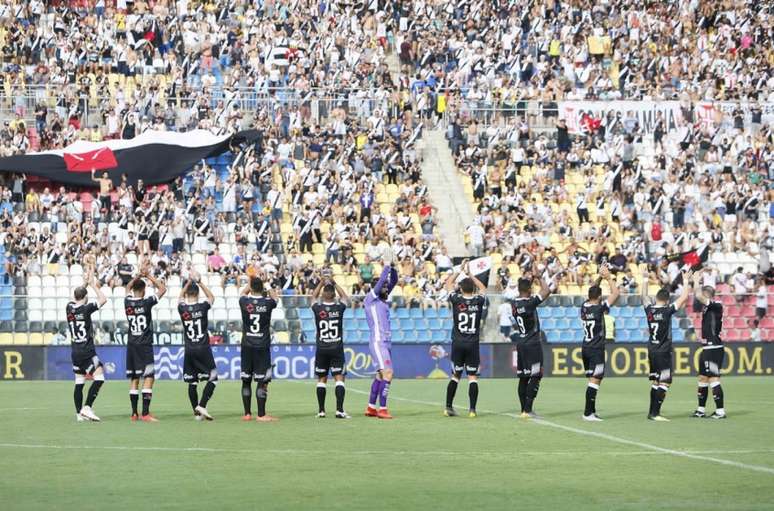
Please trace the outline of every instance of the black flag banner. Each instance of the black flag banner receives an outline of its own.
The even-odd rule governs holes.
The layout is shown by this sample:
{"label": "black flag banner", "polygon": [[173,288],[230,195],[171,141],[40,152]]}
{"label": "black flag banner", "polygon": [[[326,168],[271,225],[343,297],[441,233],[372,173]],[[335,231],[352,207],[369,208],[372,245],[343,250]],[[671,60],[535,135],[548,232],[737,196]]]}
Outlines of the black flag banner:
{"label": "black flag banner", "polygon": [[[690,269],[694,271],[702,268],[703,264],[707,262],[709,255],[709,245],[705,243],[694,249],[684,252],[666,255],[665,259],[670,262],[675,262],[679,264],[681,270],[685,271]],[[681,271],[672,283],[672,290],[674,291],[682,285],[683,281],[683,275]]]}
{"label": "black flag banner", "polygon": [[91,168],[106,173],[118,184],[121,174],[126,174],[131,184],[141,178],[146,184],[157,184],[169,182],[189,170],[198,162],[205,158],[216,156],[236,148],[242,144],[254,142],[260,138],[260,132],[256,130],[241,131],[234,134],[215,135],[205,130],[194,130],[189,132],[147,131],[132,139],[122,139],[94,142],[79,140],[65,148],[0,158],[0,172],[21,173],[43,177],[53,182],[73,185],[90,186],[94,184],[91,179]]}

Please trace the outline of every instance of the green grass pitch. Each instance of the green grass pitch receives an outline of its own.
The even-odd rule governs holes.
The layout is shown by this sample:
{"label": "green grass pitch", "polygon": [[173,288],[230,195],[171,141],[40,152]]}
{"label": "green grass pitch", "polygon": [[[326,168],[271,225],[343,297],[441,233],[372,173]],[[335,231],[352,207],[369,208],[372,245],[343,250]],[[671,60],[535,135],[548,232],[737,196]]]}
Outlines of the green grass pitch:
{"label": "green grass pitch", "polygon": [[[691,379],[677,380],[662,410],[673,421],[658,424],[645,419],[649,388],[643,379],[611,378],[604,381],[598,399],[598,412],[607,421],[591,425],[580,420],[585,384],[583,379],[545,379],[536,406],[546,422],[514,419],[515,381],[482,380],[478,419],[441,417],[445,380],[396,380],[392,387],[393,422],[362,417],[369,381],[348,382],[347,408],[353,420],[317,419],[314,382],[275,381],[271,384],[269,409],[283,420],[275,424],[242,423],[239,382],[221,382],[208,408],[217,420],[207,424],[192,420],[183,382],[159,382],[152,406],[160,424],[129,423],[127,383],[113,379],[105,384],[95,407],[103,423],[75,423],[70,382],[12,382],[0,384],[0,506],[3,510],[178,509],[382,509],[419,510],[468,508],[483,509],[613,509],[717,510],[771,509],[774,501],[774,380],[766,377],[724,378],[728,421],[688,419],[695,405],[695,382]],[[467,408],[467,384],[461,383],[456,402],[458,409]],[[333,390],[329,384],[329,412],[333,407]]]}

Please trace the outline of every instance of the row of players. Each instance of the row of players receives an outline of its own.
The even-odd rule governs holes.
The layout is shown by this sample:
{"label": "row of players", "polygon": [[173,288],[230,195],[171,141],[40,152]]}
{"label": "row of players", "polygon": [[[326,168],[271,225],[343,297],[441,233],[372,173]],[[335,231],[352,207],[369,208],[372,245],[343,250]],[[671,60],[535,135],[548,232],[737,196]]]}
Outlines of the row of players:
{"label": "row of players", "polygon": [[[724,353],[721,337],[723,306],[714,300],[714,288],[699,287],[700,273],[684,272],[682,292],[672,304],[669,291],[661,288],[652,304],[643,285],[643,301],[649,327],[650,403],[648,420],[667,421],[659,412],[672,380],[672,316],[685,305],[693,282],[696,297],[703,305],[698,406],[692,417],[706,417],[705,407],[710,386],[716,407],[710,418],[726,418],[720,376]],[[242,396],[245,421],[252,420],[252,383],[256,383],[257,422],[278,420],[266,412],[268,385],[272,377],[270,320],[279,300],[275,290],[266,288],[262,276],[253,276],[241,292],[239,302],[243,325],[241,353]],[[152,308],[167,291],[164,283],[154,278],[147,264],[127,285],[125,308],[129,329],[126,357],[126,373],[130,381],[131,420],[158,421],[150,412],[154,375]],[[486,287],[464,266],[446,280],[453,320],[451,359],[454,371],[447,386],[445,416],[458,416],[453,404],[459,382],[464,372],[469,380],[469,417],[475,417],[478,397],[479,348]],[[185,346],[183,379],[188,385],[188,394],[195,419],[214,420],[206,407],[216,388],[218,377],[208,335],[208,312],[215,298],[196,272],[192,271],[180,293],[178,309],[183,328]],[[315,371],[317,378],[318,417],[324,418],[328,375],[335,380],[336,418],[350,419],[344,409],[345,387],[345,362],[343,346],[344,313],[350,301],[346,293],[329,275],[314,289],[312,309],[316,325]],[[533,295],[534,281],[521,278],[518,284],[519,296],[511,300],[514,333],[510,336],[517,349],[518,394],[522,418],[539,418],[533,410],[543,372],[543,337],[537,309],[556,287],[552,280],[539,277],[539,292]],[[104,379],[104,371],[94,346],[91,316],[107,301],[93,275],[88,273],[84,284],[93,288],[97,302],[88,302],[86,286],[77,288],[66,310],[72,344],[72,359],[75,378],[74,400],[77,420],[100,421],[92,408]],[[370,349],[375,371],[365,416],[392,419],[387,404],[393,373],[389,296],[398,279],[397,271],[387,263],[372,291],[365,297],[364,306],[370,333]],[[605,316],[621,293],[608,269],[602,266],[598,280],[588,289],[588,297],[579,311],[584,333],[582,358],[587,381],[583,421],[602,421],[596,411],[596,399],[605,371]],[[94,377],[84,405],[83,392],[87,375]],[[606,298],[602,298],[601,280],[607,280],[612,293]],[[146,280],[157,292],[146,297]],[[198,383],[205,382],[200,398]],[[138,413],[140,395],[143,407]]]}

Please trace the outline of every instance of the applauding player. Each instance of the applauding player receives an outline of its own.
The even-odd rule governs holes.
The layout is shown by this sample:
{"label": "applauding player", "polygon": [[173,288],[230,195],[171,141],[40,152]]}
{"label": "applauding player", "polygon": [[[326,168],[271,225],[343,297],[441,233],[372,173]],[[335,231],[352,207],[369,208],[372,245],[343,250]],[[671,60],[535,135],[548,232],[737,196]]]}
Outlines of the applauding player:
{"label": "applauding player", "polygon": [[715,290],[709,286],[700,287],[701,274],[697,272],[694,276],[694,289],[696,298],[703,306],[701,331],[702,345],[699,361],[698,406],[692,417],[699,418],[706,417],[705,407],[708,396],[708,387],[712,388],[712,393],[716,409],[708,418],[717,419],[723,419],[727,418],[724,406],[724,397],[720,379],[725,353],[722,340],[720,334],[722,329],[723,307],[721,303],[714,300]]}
{"label": "applauding player", "polygon": [[648,356],[650,369],[649,378],[651,385],[648,419],[656,421],[666,421],[670,420],[661,415],[661,408],[672,380],[672,334],[671,319],[674,314],[684,306],[688,298],[692,273],[684,273],[682,292],[673,304],[669,304],[670,292],[664,287],[657,292],[655,304],[650,303],[648,291],[649,274],[646,270],[643,274],[642,291],[642,300],[649,328]]}
{"label": "applauding player", "polygon": [[469,382],[469,417],[475,418],[478,395],[478,375],[480,364],[480,352],[479,347],[482,315],[486,304],[486,298],[484,294],[486,287],[474,276],[470,273],[466,262],[464,269],[467,276],[460,281],[459,286],[461,294],[454,291],[459,273],[453,272],[447,279],[445,285],[450,294],[449,301],[453,320],[451,358],[453,366],[453,374],[447,386],[445,416],[450,417],[457,415],[453,403],[459,381],[463,371],[465,371]]}
{"label": "applauding player", "polygon": [[[218,378],[216,366],[210,344],[208,328],[208,313],[214,300],[214,296],[195,271],[191,270],[191,275],[180,292],[178,309],[183,325],[183,334],[185,346],[183,377],[188,386],[188,395],[196,420],[213,420],[206,407],[208,402],[213,395]],[[200,401],[197,386],[199,381],[207,381]],[[199,297],[201,288],[205,296],[205,300],[201,301]]]}
{"label": "applauding player", "polygon": [[[77,421],[100,421],[99,417],[93,412],[92,406],[105,379],[103,365],[96,354],[91,316],[95,312],[105,304],[107,300],[101,291],[98,283],[90,271],[85,278],[85,284],[92,287],[97,297],[97,303],[87,301],[87,288],[83,286],[74,289],[74,300],[66,305],[66,314],[70,336],[72,365],[75,376],[74,401]],[[93,375],[93,382],[89,389],[85,406],[83,406],[83,389],[87,375]]]}
{"label": "applauding player", "polygon": [[271,378],[271,356],[270,352],[271,334],[270,328],[272,311],[277,307],[277,295],[275,290],[266,291],[263,280],[259,277],[255,276],[250,278],[249,283],[242,291],[239,301],[243,325],[243,333],[241,351],[241,363],[242,395],[244,410],[243,420],[247,421],[251,420],[251,380],[256,381],[257,422],[277,421],[277,418],[266,414],[267,388]]}
{"label": "applauding player", "polygon": [[[582,304],[580,314],[584,335],[582,350],[582,357],[585,373],[588,379],[583,417],[587,421],[603,421],[596,413],[596,396],[605,372],[605,342],[606,336],[604,316],[616,302],[621,292],[614,278],[610,273],[607,267],[603,266],[600,270],[600,278],[588,289],[588,300]],[[611,293],[607,300],[602,300],[602,291],[599,284],[603,278],[608,281]]]}
{"label": "applauding player", "polygon": [[[388,298],[398,279],[397,271],[393,268],[392,264],[385,264],[380,277],[371,292],[366,295],[364,302],[366,318],[370,331],[369,345],[373,362],[377,371],[371,387],[368,405],[364,415],[384,419],[393,419],[387,408],[387,400],[393,373],[393,367],[391,357],[391,340],[390,309]],[[379,402],[379,409],[376,408],[377,398]]]}
{"label": "applauding player", "polygon": [[530,296],[532,292],[533,282],[530,278],[521,278],[518,282],[518,288],[519,296],[511,300],[513,323],[513,332],[511,336],[511,341],[516,343],[517,356],[518,396],[520,401],[522,418],[538,418],[533,411],[533,404],[538,392],[543,370],[542,333],[537,308],[550,295],[551,291],[544,278],[540,278],[540,292],[536,295]]}
{"label": "applauding player", "polygon": [[345,395],[345,358],[343,346],[343,323],[344,313],[349,303],[349,299],[345,292],[331,277],[330,279],[322,279],[312,294],[313,304],[311,308],[315,318],[316,338],[315,373],[318,379],[316,390],[318,405],[318,418],[326,417],[325,406],[328,372],[332,375],[335,381],[336,412],[335,417],[341,419],[351,418],[344,410],[343,406]]}
{"label": "applauding player", "polygon": [[[150,414],[150,405],[152,397],[152,390],[155,377],[154,366],[153,341],[153,331],[151,309],[166,292],[166,286],[161,282],[156,280],[149,271],[144,270],[127,284],[124,303],[125,311],[129,327],[126,356],[126,374],[130,381],[130,388],[129,393],[132,412],[131,421],[141,420],[147,422],[155,422],[158,420]],[[146,284],[144,279],[149,280],[156,290],[158,295],[145,296]],[[138,401],[140,392],[139,387],[140,378],[143,378],[142,397],[142,415],[138,417]]]}

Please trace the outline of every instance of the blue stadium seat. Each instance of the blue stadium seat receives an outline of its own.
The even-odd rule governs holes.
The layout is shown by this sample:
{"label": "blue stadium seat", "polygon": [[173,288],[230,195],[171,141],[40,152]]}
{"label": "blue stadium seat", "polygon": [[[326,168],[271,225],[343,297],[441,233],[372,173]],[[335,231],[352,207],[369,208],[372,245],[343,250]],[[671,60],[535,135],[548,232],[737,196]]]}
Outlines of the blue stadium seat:
{"label": "blue stadium seat", "polygon": [[355,310],[355,318],[360,319],[365,319],[366,315],[365,314],[365,309],[363,308],[359,308]]}
{"label": "blue stadium seat", "polygon": [[315,330],[315,325],[314,320],[310,319],[306,319],[301,321],[301,325],[303,330],[305,331],[309,331],[314,332]]}
{"label": "blue stadium seat", "polygon": [[410,309],[410,317],[414,319],[420,319],[424,317],[422,309],[418,308],[414,308]]}
{"label": "blue stadium seat", "polygon": [[427,323],[427,328],[431,330],[439,330],[443,328],[443,323],[441,319],[429,319]]}
{"label": "blue stadium seat", "polygon": [[557,330],[546,330],[546,337],[547,341],[551,343],[556,342],[560,342],[560,332]]}
{"label": "blue stadium seat", "polygon": [[673,327],[673,341],[677,342],[681,342],[685,340],[685,331],[681,328],[677,327]]}
{"label": "blue stadium seat", "polygon": [[556,325],[557,321],[553,318],[549,317],[541,320],[541,325],[544,330],[551,330],[556,329]]}
{"label": "blue stadium seat", "polygon": [[441,330],[433,330],[431,336],[432,342],[443,342],[447,340],[447,335],[445,331]]}
{"label": "blue stadium seat", "polygon": [[560,341],[563,342],[574,342],[573,333],[569,330],[560,330]]}
{"label": "blue stadium seat", "polygon": [[355,318],[355,312],[353,309],[349,308],[345,310],[344,317],[345,320]]}
{"label": "blue stadium seat", "polygon": [[313,314],[311,310],[307,308],[299,308],[299,319],[303,320],[307,319],[311,319],[313,318]]}
{"label": "blue stadium seat", "polygon": [[583,328],[581,321],[579,317],[574,317],[569,320],[569,328],[573,330],[582,330]]}
{"label": "blue stadium seat", "polygon": [[392,341],[397,343],[401,343],[405,340],[405,335],[403,330],[394,330],[392,333]]}
{"label": "blue stadium seat", "polygon": [[630,331],[626,329],[622,329],[617,331],[615,337],[617,342],[629,342],[631,339]]}
{"label": "blue stadium seat", "polygon": [[562,307],[554,307],[550,308],[552,309],[551,315],[556,318],[563,318],[564,316],[564,308]]}
{"label": "blue stadium seat", "polygon": [[561,330],[569,330],[571,327],[571,323],[570,319],[564,318],[562,318],[557,320],[556,328],[557,328]]}
{"label": "blue stadium seat", "polygon": [[369,329],[368,322],[364,319],[358,319],[357,322],[357,328],[360,330],[369,331]]}
{"label": "blue stadium seat", "polygon": [[424,317],[427,318],[435,318],[439,317],[439,311],[435,309],[429,308],[424,311]]}
{"label": "blue stadium seat", "polygon": [[444,318],[451,318],[451,312],[449,308],[448,307],[444,307],[440,309],[439,308],[438,314],[439,312],[439,317]]}
{"label": "blue stadium seat", "polygon": [[581,342],[583,341],[584,333],[582,329],[573,329],[569,331],[573,334],[572,335],[573,342]]}
{"label": "blue stadium seat", "polygon": [[345,315],[344,324],[344,328],[345,332],[347,332],[357,330],[357,321],[353,319],[347,319]]}
{"label": "blue stadium seat", "polygon": [[555,316],[554,312],[556,308],[554,307],[549,306],[545,306],[540,309],[540,310],[539,314],[541,318],[551,318]]}
{"label": "blue stadium seat", "polygon": [[409,310],[405,307],[401,307],[401,308],[396,309],[395,314],[396,317],[402,319],[408,319],[410,316]]}
{"label": "blue stadium seat", "polygon": [[448,331],[451,331],[452,327],[452,320],[450,319],[445,319],[441,321],[441,329]]}

